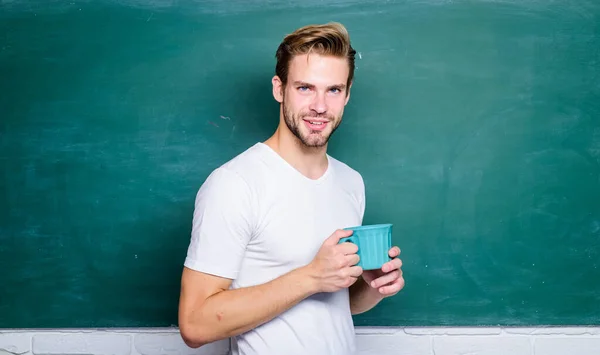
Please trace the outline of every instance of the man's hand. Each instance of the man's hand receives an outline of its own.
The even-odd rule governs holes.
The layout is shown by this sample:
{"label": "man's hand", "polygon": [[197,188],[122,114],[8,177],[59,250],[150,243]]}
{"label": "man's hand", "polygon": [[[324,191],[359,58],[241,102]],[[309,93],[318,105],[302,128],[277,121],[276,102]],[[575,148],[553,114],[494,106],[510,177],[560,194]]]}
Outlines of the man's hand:
{"label": "man's hand", "polygon": [[358,248],[355,244],[349,243],[344,243],[338,244],[340,239],[351,235],[352,231],[339,229],[324,241],[319,251],[312,261],[308,266],[311,275],[316,282],[318,292],[335,292],[341,289],[349,287],[356,282],[361,275],[363,271],[361,267],[356,265],[360,259],[357,254]]}
{"label": "man's hand", "polygon": [[293,270],[266,283],[242,288],[230,289],[231,279],[221,277],[185,268],[182,276],[179,315],[179,325],[184,342],[190,347],[195,348],[219,340],[235,336],[266,323],[311,295],[321,292],[335,292],[354,285],[362,273],[362,268],[355,265],[359,262],[358,247],[351,243],[338,244],[339,240],[350,235],[353,231],[337,230],[323,242],[317,254],[309,264]]}
{"label": "man's hand", "polygon": [[404,286],[405,282],[403,276],[402,269],[401,271],[402,261],[398,257],[401,251],[396,245],[389,250],[389,256],[393,259],[383,265],[381,269],[375,270],[365,270],[362,275],[363,280],[372,288],[377,290],[383,297],[388,297],[397,294]]}

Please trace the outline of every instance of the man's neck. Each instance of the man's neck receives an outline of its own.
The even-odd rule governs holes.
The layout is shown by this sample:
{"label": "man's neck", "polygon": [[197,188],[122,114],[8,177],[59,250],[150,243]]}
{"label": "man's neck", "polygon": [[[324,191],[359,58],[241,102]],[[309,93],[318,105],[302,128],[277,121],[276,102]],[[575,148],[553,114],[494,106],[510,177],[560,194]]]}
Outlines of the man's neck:
{"label": "man's neck", "polygon": [[274,134],[268,139],[264,143],[280,155],[286,161],[303,175],[311,179],[318,179],[324,174],[328,167],[328,160],[326,154],[326,146],[315,148],[305,146],[290,132],[284,132],[278,128]]}

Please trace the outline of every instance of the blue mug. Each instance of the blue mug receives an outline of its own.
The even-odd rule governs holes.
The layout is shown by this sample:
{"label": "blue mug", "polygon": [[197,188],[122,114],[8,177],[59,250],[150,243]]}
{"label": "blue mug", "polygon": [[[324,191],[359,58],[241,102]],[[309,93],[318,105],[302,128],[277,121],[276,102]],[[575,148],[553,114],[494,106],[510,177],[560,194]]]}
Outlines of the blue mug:
{"label": "blue mug", "polygon": [[389,252],[391,248],[392,238],[392,224],[377,224],[373,225],[368,225],[344,228],[346,230],[353,230],[353,234],[348,237],[340,239],[338,243],[350,242],[358,246],[358,254],[360,259],[357,265],[362,267],[363,270],[371,270],[380,269],[386,262],[390,261]]}

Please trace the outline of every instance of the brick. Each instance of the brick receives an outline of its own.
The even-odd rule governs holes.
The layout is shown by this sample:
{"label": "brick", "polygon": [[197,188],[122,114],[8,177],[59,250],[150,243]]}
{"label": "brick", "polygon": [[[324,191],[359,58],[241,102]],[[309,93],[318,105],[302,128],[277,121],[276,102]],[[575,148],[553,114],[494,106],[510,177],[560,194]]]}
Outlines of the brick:
{"label": "brick", "polygon": [[566,354],[583,355],[596,355],[600,354],[600,338],[594,337],[562,336],[564,337],[540,337],[534,339],[534,355],[562,355]]}
{"label": "brick", "polygon": [[197,349],[193,349],[187,346],[183,341],[179,333],[156,333],[136,334],[134,337],[134,351],[132,355],[227,355],[229,348],[229,341],[227,340],[211,343]]}
{"label": "brick", "polygon": [[529,337],[493,336],[434,336],[433,341],[433,350],[435,355],[464,355],[468,354],[487,355],[533,355],[531,349],[532,349],[531,342]]}
{"label": "brick", "polygon": [[519,335],[530,335],[534,333],[539,328],[525,327],[508,327],[503,329],[506,334]]}
{"label": "brick", "polygon": [[585,327],[550,327],[528,328],[521,328],[517,327],[513,328],[505,328],[505,332],[508,334],[535,335],[556,335],[560,336],[567,335],[600,335],[600,328],[589,327]]}
{"label": "brick", "polygon": [[434,335],[499,335],[502,333],[502,329],[498,327],[426,327],[422,328],[418,327],[405,328],[406,334],[417,335],[427,335],[425,334]]}
{"label": "brick", "polygon": [[31,351],[31,344],[32,334],[23,332],[24,333],[12,332],[11,333],[5,332],[0,332],[0,350],[8,351],[14,353],[22,353]]}
{"label": "brick", "polygon": [[355,335],[361,335],[365,334],[370,335],[385,335],[404,334],[404,329],[399,327],[367,327],[355,326]]}
{"label": "brick", "polygon": [[36,355],[126,355],[131,355],[132,343],[131,336],[126,334],[96,333],[74,333],[67,332],[63,333],[52,333],[46,334],[42,333],[33,335],[33,353]]}
{"label": "brick", "polygon": [[531,335],[560,335],[558,336],[567,335],[575,335],[579,336],[592,335],[600,335],[600,328],[584,327],[550,327],[548,328],[540,328],[535,330]]}
{"label": "brick", "polygon": [[370,355],[374,354],[381,355],[404,355],[431,354],[431,336],[413,336],[398,334],[394,335],[358,335],[356,339],[357,347],[356,355]]}

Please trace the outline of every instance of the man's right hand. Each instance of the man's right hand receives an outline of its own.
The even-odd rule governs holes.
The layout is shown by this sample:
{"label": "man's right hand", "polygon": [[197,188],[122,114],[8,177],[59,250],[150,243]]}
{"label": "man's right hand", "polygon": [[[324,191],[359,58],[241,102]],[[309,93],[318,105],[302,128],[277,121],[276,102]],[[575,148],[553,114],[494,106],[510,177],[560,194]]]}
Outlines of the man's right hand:
{"label": "man's right hand", "polygon": [[357,254],[358,248],[354,243],[338,243],[340,239],[352,235],[352,230],[340,230],[335,231],[332,235],[325,240],[314,259],[308,266],[311,276],[316,282],[318,292],[335,292],[343,288],[347,288],[356,282],[358,278],[362,273],[362,268],[356,265],[360,259]]}

